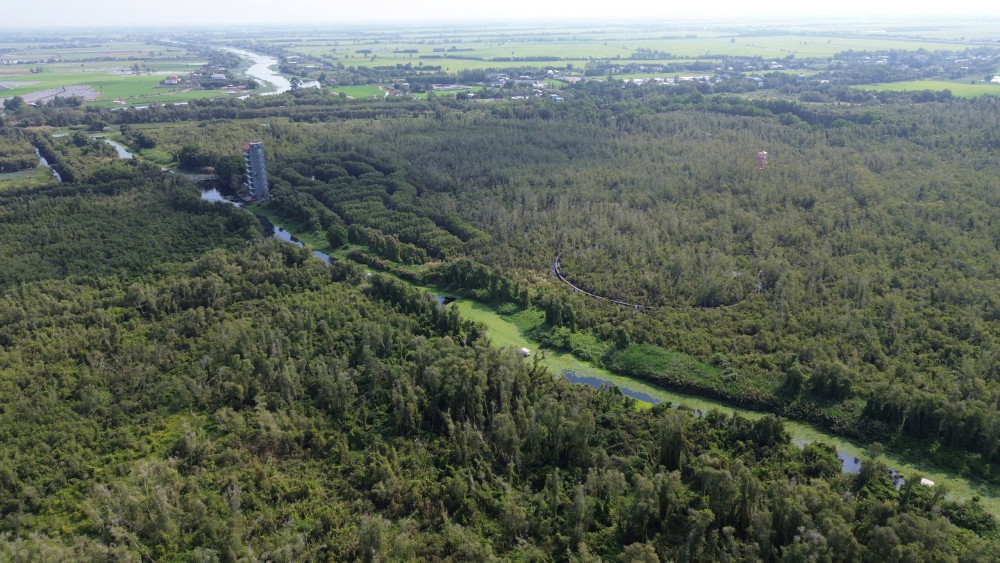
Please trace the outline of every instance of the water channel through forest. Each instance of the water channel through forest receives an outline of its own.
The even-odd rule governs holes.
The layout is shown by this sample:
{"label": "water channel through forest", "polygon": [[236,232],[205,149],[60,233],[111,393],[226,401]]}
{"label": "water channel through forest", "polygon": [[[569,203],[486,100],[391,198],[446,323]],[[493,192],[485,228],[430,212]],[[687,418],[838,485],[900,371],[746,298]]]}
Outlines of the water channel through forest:
{"label": "water channel through forest", "polygon": [[[763,417],[766,413],[733,406],[723,402],[669,390],[634,379],[618,375],[561,351],[547,351],[539,360],[551,373],[558,374],[571,382],[596,387],[615,386],[625,395],[648,404],[668,403],[672,406],[690,409],[698,416],[716,409],[724,413],[736,413],[751,420]],[[945,486],[952,497],[965,500],[978,496],[991,512],[1000,517],[1000,488],[965,478],[957,474],[923,466],[885,452],[884,459],[900,485],[907,476],[920,475],[935,482],[935,486]],[[447,303],[453,303],[465,317],[485,325],[493,343],[518,349],[526,348],[533,354],[538,354],[539,344],[525,336],[515,324],[486,305],[472,300],[448,296]],[[785,426],[795,444],[801,446],[814,442],[823,442],[834,446],[845,472],[857,473],[866,454],[864,446],[806,424],[787,420]],[[274,236],[301,247],[303,243],[291,233],[259,215],[266,236]],[[241,206],[238,202],[227,199],[216,189],[202,190],[202,199]],[[327,254],[314,250],[313,255],[327,262],[331,260]],[[443,304],[446,300],[443,295],[438,298]]]}
{"label": "water channel through forest", "polygon": [[60,183],[62,183],[62,178],[60,175],[49,163],[41,154],[39,149],[36,147],[34,147],[35,152],[39,160],[39,166],[41,166],[49,169],[56,180]]}

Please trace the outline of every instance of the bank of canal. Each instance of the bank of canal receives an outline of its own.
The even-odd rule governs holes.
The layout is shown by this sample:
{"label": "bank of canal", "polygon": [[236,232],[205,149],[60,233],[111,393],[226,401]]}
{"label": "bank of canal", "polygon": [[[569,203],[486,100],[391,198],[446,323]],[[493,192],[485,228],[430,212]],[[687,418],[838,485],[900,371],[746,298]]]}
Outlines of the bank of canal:
{"label": "bank of canal", "polygon": [[[716,409],[724,413],[737,413],[749,419],[757,419],[767,414],[692,395],[671,391],[634,379],[618,375],[578,359],[569,353],[547,351],[540,361],[550,372],[561,375],[571,381],[597,387],[604,385],[615,385],[626,395],[648,404],[664,402],[694,410],[697,415]],[[1000,516],[1000,489],[991,485],[975,482],[953,474],[921,466],[888,453],[883,455],[887,465],[905,478],[916,475],[921,475],[935,482],[935,486],[945,486],[951,495],[958,499],[967,500],[977,496],[994,515]],[[453,301],[463,316],[486,325],[491,340],[497,345],[529,349],[533,355],[538,353],[539,343],[525,336],[514,323],[483,304],[467,299],[457,299]],[[785,425],[794,443],[801,446],[814,442],[824,442],[834,446],[846,472],[857,472],[860,468],[860,460],[867,455],[864,446],[806,424],[787,420]]]}

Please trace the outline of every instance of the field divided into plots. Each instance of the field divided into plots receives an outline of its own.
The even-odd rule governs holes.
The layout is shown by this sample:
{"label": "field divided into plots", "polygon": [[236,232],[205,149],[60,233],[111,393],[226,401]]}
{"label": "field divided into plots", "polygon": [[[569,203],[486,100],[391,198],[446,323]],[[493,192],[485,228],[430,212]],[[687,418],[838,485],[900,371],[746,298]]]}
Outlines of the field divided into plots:
{"label": "field divided into plots", "polygon": [[170,47],[143,40],[112,40],[84,36],[57,41],[52,38],[39,38],[24,36],[10,38],[0,44],[0,99],[21,96],[28,101],[48,101],[45,91],[53,90],[58,93],[64,89],[67,97],[73,95],[76,88],[88,87],[97,93],[95,104],[105,105],[119,99],[127,103],[175,102],[224,95],[223,91],[215,90],[186,91],[178,87],[164,87],[160,82],[172,75],[184,75],[197,69],[206,62],[204,57],[181,47]]}

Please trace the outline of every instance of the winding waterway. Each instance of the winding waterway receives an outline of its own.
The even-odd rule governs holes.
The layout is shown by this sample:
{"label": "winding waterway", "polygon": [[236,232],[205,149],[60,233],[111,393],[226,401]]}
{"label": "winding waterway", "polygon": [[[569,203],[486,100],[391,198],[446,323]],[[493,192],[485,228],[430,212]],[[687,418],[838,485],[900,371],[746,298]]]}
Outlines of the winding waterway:
{"label": "winding waterway", "polygon": [[[222,50],[250,59],[252,63],[245,73],[263,83],[270,85],[275,91],[264,92],[260,95],[275,95],[289,91],[292,87],[290,80],[272,70],[272,67],[277,67],[279,63],[277,59],[273,57],[240,49],[226,47]],[[319,83],[315,81],[301,82],[300,88],[310,88],[319,87]]]}
{"label": "winding waterway", "polygon": [[[611,386],[619,388],[622,393],[644,403],[655,404],[664,403],[693,410],[696,416],[715,410],[727,413],[737,413],[749,419],[758,419],[768,413],[737,407],[723,402],[669,390],[634,379],[618,375],[579,359],[568,353],[547,351],[539,361],[553,373],[560,374],[571,382],[584,384],[594,387]],[[884,457],[899,485],[908,476],[919,474],[935,482],[937,486],[946,486],[951,497],[966,500],[979,495],[985,507],[1000,517],[1000,488],[906,460],[887,452]],[[459,298],[454,301],[463,316],[486,325],[488,334],[495,343],[516,348],[528,348],[534,355],[539,348],[539,343],[526,337],[511,320],[498,314],[492,309],[475,301]],[[787,420],[784,425],[791,435],[792,442],[801,447],[809,443],[823,442],[834,446],[845,472],[856,473],[860,471],[862,458],[867,456],[865,446],[806,424]]]}
{"label": "winding waterway", "polygon": [[39,159],[39,165],[49,168],[55,179],[60,183],[64,182],[63,181],[60,175],[48,162],[41,154],[38,148],[34,147],[35,152]]}
{"label": "winding waterway", "polygon": [[[548,351],[538,360],[552,373],[559,374],[571,382],[596,387],[611,386],[619,388],[623,394],[647,404],[667,403],[674,407],[690,409],[698,416],[713,410],[737,414],[750,419],[759,419],[767,414],[688,394],[671,391],[634,379],[618,375],[579,359],[569,353]],[[899,485],[908,476],[919,474],[935,482],[935,486],[946,486],[950,497],[965,500],[978,496],[986,508],[1000,517],[1000,488],[920,465],[887,453],[884,457]],[[464,317],[484,324],[491,339],[496,344],[517,349],[527,348],[533,356],[538,353],[539,344],[525,336],[512,321],[479,302],[457,297],[453,302]],[[864,446],[806,424],[787,420],[785,426],[791,436],[792,442],[801,447],[812,442],[824,442],[833,446],[845,472],[856,473],[860,470],[862,458],[866,456]],[[299,246],[304,246],[291,233],[263,218],[266,235],[272,235]],[[202,191],[202,199],[229,203],[240,206],[238,202],[227,200],[215,189]],[[329,262],[329,256],[314,250],[313,255]],[[268,225],[274,229],[268,232]]]}
{"label": "winding waterway", "polygon": [[127,150],[124,146],[116,142],[104,137],[100,137],[103,141],[115,148],[118,154],[119,158],[126,159],[133,159],[133,154]]}

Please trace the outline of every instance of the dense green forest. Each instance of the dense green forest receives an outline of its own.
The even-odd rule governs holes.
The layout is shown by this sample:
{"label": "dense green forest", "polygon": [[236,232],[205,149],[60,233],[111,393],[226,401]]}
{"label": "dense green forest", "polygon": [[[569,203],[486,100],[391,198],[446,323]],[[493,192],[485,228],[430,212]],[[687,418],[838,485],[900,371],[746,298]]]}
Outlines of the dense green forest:
{"label": "dense green forest", "polygon": [[[831,558],[876,560],[922,558],[989,560],[997,553],[997,521],[978,504],[949,502],[943,488],[920,487],[913,475],[897,490],[886,466],[870,461],[856,477],[843,474],[833,450],[822,445],[793,446],[777,417],[751,421],[714,412],[700,418],[662,406],[642,412],[618,392],[570,385],[513,352],[492,347],[479,329],[416,288],[382,275],[369,278],[347,261],[325,265],[307,251],[261,235],[253,216],[232,206],[199,201],[194,185],[136,162],[91,168],[89,178],[103,178],[113,190],[86,183],[0,194],[5,261],[0,288],[0,556],[4,560],[303,560],[522,559],[722,560]],[[460,265],[440,274],[457,284],[491,273]]]}
{"label": "dense green forest", "polygon": [[31,144],[20,129],[5,128],[0,130],[0,173],[11,173],[35,168],[39,164]]}
{"label": "dense green forest", "polygon": [[[503,274],[510,284],[500,291],[486,276],[464,288],[496,306],[536,304],[545,309],[551,333],[539,335],[553,346],[574,350],[572,334],[592,335],[605,346],[587,353],[618,372],[823,424],[843,434],[926,449],[952,467],[996,480],[1000,440],[996,266],[1000,245],[996,167],[1000,105],[995,97],[857,107],[719,96],[610,83],[588,83],[575,89],[572,102],[429,103],[401,115],[401,103],[355,104],[354,117],[317,125],[285,119],[214,121],[143,130],[163,151],[203,153],[205,163],[229,157],[246,137],[265,141],[275,193],[270,209],[324,240],[346,241],[368,250],[364,261],[379,268],[467,257]],[[546,275],[557,254],[566,278],[591,293],[652,308],[641,312],[581,296]],[[421,270],[397,269],[399,275],[431,282],[441,279],[433,262]],[[323,95],[297,96],[297,109],[307,113],[310,101],[326,107]],[[755,154],[767,149],[770,159],[764,170],[756,169]]]}
{"label": "dense green forest", "polygon": [[[0,560],[404,560],[442,558],[481,560],[995,560],[1000,548],[998,521],[975,498],[963,504],[909,474],[899,488],[886,465],[866,459],[858,475],[845,475],[831,447],[792,445],[778,415],[752,421],[714,411],[700,416],[664,405],[644,410],[615,390],[571,386],[532,359],[492,345],[484,330],[409,282],[467,295],[507,315],[538,312],[534,338],[620,373],[826,426],[842,434],[916,451],[937,464],[989,481],[1000,480],[1000,288],[1000,178],[1000,100],[888,94],[879,105],[812,103],[703,93],[687,85],[668,90],[611,81],[566,87],[564,104],[542,99],[485,103],[447,99],[353,102],[322,92],[127,110],[23,107],[3,119],[0,160],[13,170],[31,168],[35,145],[66,182],[41,185],[3,181],[0,208]],[[249,140],[264,142],[274,199],[256,209],[276,216],[335,260],[327,265],[305,250],[265,237],[258,219],[245,209],[200,200],[195,184],[148,161],[217,174],[218,188],[240,191],[240,147]],[[141,158],[127,162],[85,132],[112,124]],[[592,294],[643,306],[624,307],[574,291],[549,273],[557,256],[565,279]],[[75,126],[68,136],[52,137],[42,125]],[[759,150],[770,153],[763,171],[755,165]]]}

